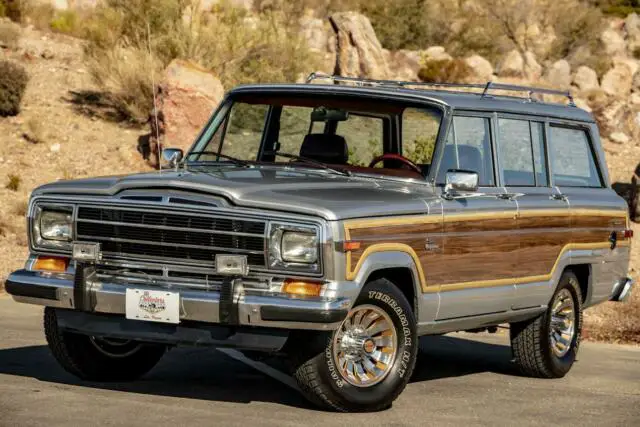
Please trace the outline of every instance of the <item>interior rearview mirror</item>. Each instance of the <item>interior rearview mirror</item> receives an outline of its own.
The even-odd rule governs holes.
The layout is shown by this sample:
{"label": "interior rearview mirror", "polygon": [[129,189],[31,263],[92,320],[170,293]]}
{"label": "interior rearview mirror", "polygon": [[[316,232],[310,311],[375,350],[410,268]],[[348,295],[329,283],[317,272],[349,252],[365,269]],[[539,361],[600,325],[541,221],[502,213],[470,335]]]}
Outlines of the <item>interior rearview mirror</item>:
{"label": "interior rearview mirror", "polygon": [[465,170],[449,170],[446,172],[445,183],[445,194],[451,196],[461,193],[474,193],[478,191],[479,181],[479,177],[476,172]]}
{"label": "interior rearview mirror", "polygon": [[330,109],[323,107],[317,107],[312,110],[311,116],[311,121],[314,122],[340,121],[346,121],[350,115],[347,111],[336,109]]}
{"label": "interior rearview mirror", "polygon": [[167,148],[162,150],[162,157],[163,167],[168,168],[172,168],[176,167],[178,163],[182,160],[183,156],[183,150],[176,148]]}

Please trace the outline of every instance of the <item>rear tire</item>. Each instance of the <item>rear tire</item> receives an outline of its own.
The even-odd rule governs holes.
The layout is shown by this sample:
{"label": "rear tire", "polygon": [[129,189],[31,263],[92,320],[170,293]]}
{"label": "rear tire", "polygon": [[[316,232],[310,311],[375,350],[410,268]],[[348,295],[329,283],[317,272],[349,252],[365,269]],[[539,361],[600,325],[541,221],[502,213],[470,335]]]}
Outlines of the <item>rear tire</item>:
{"label": "rear tire", "polygon": [[[349,314],[340,327],[335,332],[315,335],[315,343],[310,342],[309,335],[294,337],[288,345],[290,358],[293,363],[294,375],[306,397],[314,404],[341,412],[363,412],[378,411],[388,408],[409,382],[416,361],[418,346],[415,318],[410,304],[400,290],[386,279],[379,279],[366,284]],[[361,337],[358,331],[363,331]]]}
{"label": "rear tire", "polygon": [[540,378],[560,378],[565,376],[571,368],[576,359],[580,341],[582,325],[582,296],[577,276],[571,271],[567,269],[562,275],[557,288],[545,313],[534,319],[522,322],[511,324],[510,330],[512,351],[515,362],[523,373],[528,376]]}
{"label": "rear tire", "polygon": [[46,339],[50,349],[56,359],[65,370],[83,380],[103,382],[132,381],[145,374],[156,365],[166,351],[166,347],[161,345],[147,344],[134,341],[130,341],[100,338],[63,331],[59,328],[55,309],[47,307],[44,314],[44,326]]}

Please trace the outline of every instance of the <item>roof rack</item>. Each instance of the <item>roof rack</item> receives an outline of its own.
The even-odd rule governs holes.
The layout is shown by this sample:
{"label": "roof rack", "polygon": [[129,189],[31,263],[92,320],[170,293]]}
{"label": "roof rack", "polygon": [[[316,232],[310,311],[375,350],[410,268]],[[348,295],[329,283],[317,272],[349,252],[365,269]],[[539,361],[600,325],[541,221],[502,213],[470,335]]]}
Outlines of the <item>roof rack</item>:
{"label": "roof rack", "polygon": [[[385,87],[408,88],[423,88],[442,89],[447,91],[479,95],[482,98],[490,98],[501,95],[490,94],[491,91],[527,92],[527,97],[516,96],[514,98],[525,99],[529,102],[539,102],[532,96],[535,94],[543,94],[561,96],[566,97],[569,101],[568,106],[576,107],[576,105],[570,91],[564,91],[526,86],[496,83],[490,81],[484,84],[444,83],[437,83],[417,82],[390,80],[380,80],[340,76],[314,72],[307,77],[306,83],[310,83],[316,80],[331,80],[334,84],[345,83],[351,83],[357,86],[364,87]],[[464,91],[458,89],[473,89],[482,90],[482,93]]]}

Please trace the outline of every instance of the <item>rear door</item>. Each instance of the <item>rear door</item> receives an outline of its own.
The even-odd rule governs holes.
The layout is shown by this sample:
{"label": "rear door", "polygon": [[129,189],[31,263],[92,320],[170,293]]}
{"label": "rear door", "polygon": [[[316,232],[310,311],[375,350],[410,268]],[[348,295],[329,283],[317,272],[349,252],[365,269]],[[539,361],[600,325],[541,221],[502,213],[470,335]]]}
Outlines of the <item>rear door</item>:
{"label": "rear door", "polygon": [[517,222],[519,245],[516,258],[517,264],[514,268],[515,288],[515,296],[511,309],[521,309],[547,305],[550,293],[550,275],[565,245],[571,240],[571,228],[568,203],[550,184],[548,169],[545,129],[545,122],[522,117],[505,115],[498,118],[498,150],[501,168],[502,181],[510,198],[518,204],[518,217]]}

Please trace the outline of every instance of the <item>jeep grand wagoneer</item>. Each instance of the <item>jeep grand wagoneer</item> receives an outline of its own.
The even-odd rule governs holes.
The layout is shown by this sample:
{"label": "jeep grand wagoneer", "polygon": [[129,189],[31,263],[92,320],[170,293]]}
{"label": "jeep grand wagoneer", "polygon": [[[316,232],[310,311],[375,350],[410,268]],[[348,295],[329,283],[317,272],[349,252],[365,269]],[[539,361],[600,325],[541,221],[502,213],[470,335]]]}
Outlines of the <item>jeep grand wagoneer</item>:
{"label": "jeep grand wagoneer", "polygon": [[[605,301],[627,299],[633,283],[627,276],[631,236],[625,202],[611,190],[597,127],[591,115],[573,105],[570,94],[540,89],[493,84],[432,86],[312,75],[310,80],[325,79],[325,84],[245,86],[229,93],[186,155],[175,149],[164,149],[165,168],[157,173],[56,182],[34,190],[28,209],[30,256],[24,268],[10,275],[5,286],[17,301],[45,306],[45,334],[52,352],[64,368],[83,379],[94,381],[133,380],[153,368],[169,346],[190,344],[233,347],[252,353],[258,351],[289,356],[295,378],[309,399],[330,409],[346,411],[378,410],[389,406],[405,387],[415,366],[419,336],[509,325],[515,363],[528,375],[547,378],[563,377],[574,363],[580,340],[583,309]],[[567,98],[568,104],[541,102],[539,96]]]}

